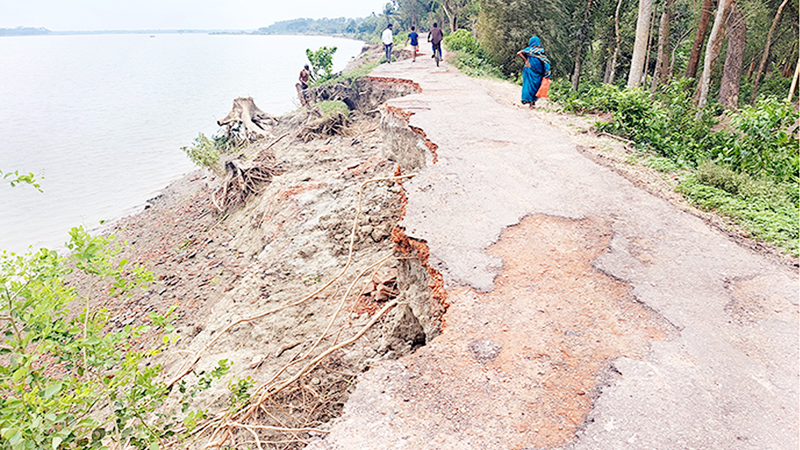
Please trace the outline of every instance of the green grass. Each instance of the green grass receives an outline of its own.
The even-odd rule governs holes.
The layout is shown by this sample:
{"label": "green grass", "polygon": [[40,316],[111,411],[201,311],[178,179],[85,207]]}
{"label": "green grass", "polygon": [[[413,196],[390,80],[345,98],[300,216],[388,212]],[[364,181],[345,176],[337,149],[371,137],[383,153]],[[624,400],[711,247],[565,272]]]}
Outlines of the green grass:
{"label": "green grass", "polygon": [[686,196],[693,204],[701,209],[714,212],[720,215],[731,219],[750,233],[750,237],[769,242],[783,249],[790,255],[795,257],[800,256],[798,250],[798,241],[800,237],[800,228],[798,224],[798,204],[785,201],[775,201],[776,192],[768,196],[756,196],[748,197],[740,193],[734,194],[718,187],[710,186],[699,181],[695,173],[683,181],[676,190]]}
{"label": "green grass", "polygon": [[322,114],[323,118],[332,116],[338,113],[342,114],[346,117],[350,117],[350,110],[344,102],[338,101],[324,101],[315,104],[314,106],[320,109]]}

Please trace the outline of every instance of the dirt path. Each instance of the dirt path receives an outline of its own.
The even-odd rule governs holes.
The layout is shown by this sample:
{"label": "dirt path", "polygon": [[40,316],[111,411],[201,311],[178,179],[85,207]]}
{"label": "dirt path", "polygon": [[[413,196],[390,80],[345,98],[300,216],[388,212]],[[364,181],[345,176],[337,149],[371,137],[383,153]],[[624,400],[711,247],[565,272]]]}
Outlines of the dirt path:
{"label": "dirt path", "polygon": [[437,69],[430,60],[424,58],[378,67],[373,75],[414,80],[423,92],[390,101],[388,105],[413,114],[408,121],[435,144],[437,162],[419,169],[419,175],[405,185],[408,203],[403,224],[408,236],[428,242],[431,264],[442,273],[451,306],[443,318],[443,334],[415,353],[395,361],[382,361],[363,376],[328,437],[311,444],[311,449],[511,449],[534,448],[608,449],[797,449],[798,442],[798,280],[796,271],[741,246],[702,221],[584,157],[568,134],[537,119],[537,113],[509,106],[481,84],[446,66]]}

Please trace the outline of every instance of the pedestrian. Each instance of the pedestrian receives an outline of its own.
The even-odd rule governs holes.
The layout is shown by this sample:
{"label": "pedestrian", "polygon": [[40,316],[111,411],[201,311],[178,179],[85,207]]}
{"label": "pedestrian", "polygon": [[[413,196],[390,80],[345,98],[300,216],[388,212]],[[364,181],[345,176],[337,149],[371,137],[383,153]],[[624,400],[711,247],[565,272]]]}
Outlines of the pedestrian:
{"label": "pedestrian", "polygon": [[391,63],[391,56],[393,43],[393,39],[392,24],[390,23],[387,27],[382,34],[382,41],[385,47],[386,59],[387,63]]}
{"label": "pedestrian", "polygon": [[436,52],[438,51],[439,58],[442,59],[441,43],[443,39],[443,34],[442,30],[438,27],[438,23],[433,23],[433,26],[428,35],[428,42],[432,42],[432,47],[433,53],[432,58],[436,57]]}
{"label": "pedestrian", "polygon": [[530,39],[527,47],[516,54],[525,61],[522,73],[523,77],[522,98],[522,104],[528,104],[532,110],[538,98],[536,95],[544,79],[550,79],[551,75],[551,66],[549,61],[538,37],[534,36]]}
{"label": "pedestrian", "polygon": [[408,44],[409,40],[412,48],[412,62],[415,62],[417,53],[419,51],[418,42],[418,34],[415,30],[415,26],[411,26],[411,31],[408,35],[408,37],[404,46]]}
{"label": "pedestrian", "polygon": [[313,80],[313,76],[308,65],[305,65],[301,71],[298,79],[299,83],[296,84],[296,88],[298,92],[298,96],[302,105],[305,106],[309,106],[307,97],[305,91],[309,87],[308,84],[309,80]]}
{"label": "pedestrian", "polygon": [[301,71],[299,75],[299,80],[301,84],[302,89],[304,90],[308,88],[308,85],[309,79],[313,79],[313,77],[310,70],[309,65],[305,65],[303,69]]}

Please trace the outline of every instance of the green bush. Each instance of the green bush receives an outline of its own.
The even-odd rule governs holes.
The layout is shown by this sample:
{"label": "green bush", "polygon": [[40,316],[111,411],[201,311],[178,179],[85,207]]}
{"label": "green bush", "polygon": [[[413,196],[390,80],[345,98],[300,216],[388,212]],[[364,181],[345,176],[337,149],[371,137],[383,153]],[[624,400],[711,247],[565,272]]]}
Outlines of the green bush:
{"label": "green bush", "polygon": [[731,120],[736,132],[729,141],[729,145],[717,149],[715,156],[717,160],[733,167],[740,172],[771,177],[778,181],[797,181],[800,168],[797,131],[789,132],[790,128],[794,126],[799,117],[791,103],[770,98],[758,102],[757,106],[743,108],[740,113],[732,115]]}
{"label": "green bush", "polygon": [[[108,434],[117,442],[126,442],[136,448],[149,448],[163,432],[146,425],[143,419],[164,401],[167,390],[156,380],[161,366],[142,367],[142,359],[160,350],[136,350],[134,344],[152,326],[131,326],[109,331],[108,311],[92,307],[97,283],[111,280],[111,295],[120,295],[145,286],[152,281],[152,274],[124,260],[113,262],[118,250],[110,247],[108,238],[90,236],[81,228],[73,228],[71,234],[69,264],[55,252],[43,249],[33,255],[19,256],[5,252],[0,259],[0,327],[4,335],[0,363],[0,449],[20,449],[105,448],[100,440]],[[66,282],[64,278],[71,270],[70,265],[88,276],[88,289],[80,291]],[[154,325],[161,330],[168,326],[165,319],[153,316]]]}
{"label": "green bush", "polygon": [[449,51],[461,51],[475,55],[481,55],[483,53],[477,40],[470,32],[464,29],[460,29],[455,32],[445,37],[443,43],[445,49]]}
{"label": "green bush", "polygon": [[211,139],[200,133],[190,146],[180,147],[187,155],[192,162],[201,167],[214,171],[221,155],[220,145],[222,141],[217,139]]}
{"label": "green bush", "polygon": [[472,34],[466,30],[460,29],[444,38],[443,45],[446,50],[455,53],[455,57],[451,60],[453,65],[469,76],[476,77],[483,77],[504,78],[503,73],[500,67],[491,62]]}
{"label": "green bush", "polygon": [[337,50],[337,47],[330,47],[324,46],[316,50],[306,49],[306,54],[311,66],[312,73],[314,78],[314,84],[318,84],[323,82],[332,78],[333,56]]}

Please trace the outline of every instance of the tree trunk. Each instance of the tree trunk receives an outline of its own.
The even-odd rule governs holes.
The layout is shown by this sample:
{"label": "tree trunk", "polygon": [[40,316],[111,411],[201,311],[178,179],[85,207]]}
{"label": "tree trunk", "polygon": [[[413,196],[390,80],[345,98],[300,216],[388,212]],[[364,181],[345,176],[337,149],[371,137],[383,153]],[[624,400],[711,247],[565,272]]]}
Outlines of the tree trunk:
{"label": "tree trunk", "polygon": [[779,21],[783,9],[789,0],[783,0],[777,11],[771,27],[768,33],[760,64],[757,71],[755,73],[755,78],[753,84],[753,90],[751,96],[751,105],[755,104],[760,78],[763,73],[769,54],[772,36]]}
{"label": "tree trunk", "polygon": [[655,19],[657,11],[657,7],[652,7],[652,14],[650,20],[650,29],[648,33],[647,47],[645,54],[646,55],[645,59],[644,68],[640,82],[640,86],[646,84],[646,77],[649,70],[649,62],[651,55],[651,51],[655,25]]}
{"label": "tree trunk", "polygon": [[739,99],[739,94],[744,52],[746,44],[746,26],[745,19],[735,2],[731,6],[727,19],[728,37],[728,44],[726,57],[721,84],[718,102],[726,108],[733,109],[738,107]]}
{"label": "tree trunk", "polygon": [[576,51],[575,58],[575,62],[573,74],[572,79],[572,89],[577,91],[579,86],[581,65],[582,63],[582,52],[583,44],[579,43]]}
{"label": "tree trunk", "polygon": [[629,87],[638,87],[641,82],[642,76],[644,72],[644,65],[646,56],[649,37],[650,21],[652,10],[652,0],[639,0],[639,6],[635,40],[630,70],[627,85]]}
{"label": "tree trunk", "polygon": [[724,35],[723,30],[724,24],[725,11],[731,0],[720,0],[718,4],[714,23],[711,30],[705,54],[703,70],[700,80],[700,84],[698,88],[698,116],[700,113],[699,109],[701,109],[706,105],[710,86],[711,73],[715,62],[718,57]]}
{"label": "tree trunk", "polygon": [[614,18],[615,34],[615,43],[612,57],[606,67],[604,79],[604,83],[609,84],[613,84],[615,76],[616,66],[621,39],[619,27],[619,18],[622,0],[618,0]]}
{"label": "tree trunk", "polygon": [[686,78],[695,78],[696,76],[698,66],[703,43],[704,43],[713,9],[713,0],[704,0],[701,11],[701,14],[696,33],[685,75]]}
{"label": "tree trunk", "polygon": [[654,92],[657,90],[659,83],[667,83],[670,67],[668,55],[667,54],[669,50],[669,40],[670,28],[669,24],[670,18],[670,11],[672,6],[670,0],[665,0],[664,9],[661,16],[659,28],[657,50],[657,57],[654,75],[651,81],[651,91]]}
{"label": "tree trunk", "polygon": [[580,80],[580,72],[582,64],[582,51],[586,40],[589,27],[588,21],[589,22],[593,0],[588,0],[587,7],[584,13],[584,17],[580,27],[581,33],[577,44],[577,48],[575,56],[575,62],[572,80],[572,86],[573,90],[577,91]]}
{"label": "tree trunk", "polygon": [[788,102],[791,102],[794,96],[795,90],[797,86],[798,82],[798,79],[800,75],[800,60],[797,62],[793,78],[791,84],[789,93],[787,99]]}

